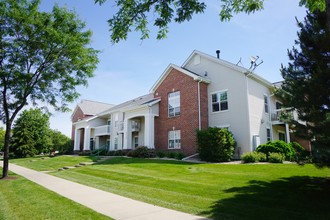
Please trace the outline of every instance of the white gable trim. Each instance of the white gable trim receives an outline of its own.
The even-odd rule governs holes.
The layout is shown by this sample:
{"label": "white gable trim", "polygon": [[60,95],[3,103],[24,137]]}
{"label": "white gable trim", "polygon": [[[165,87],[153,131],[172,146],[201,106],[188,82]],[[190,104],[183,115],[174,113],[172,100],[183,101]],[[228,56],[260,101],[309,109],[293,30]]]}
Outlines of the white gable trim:
{"label": "white gable trim", "polygon": [[201,76],[194,74],[193,73],[186,70],[174,64],[169,64],[171,65],[168,65],[164,72],[161,75],[155,83],[150,90],[150,93],[154,93],[156,90],[168,75],[173,69],[175,69],[187,75],[188,76],[192,77],[193,79],[197,81],[201,81],[206,83],[210,83],[210,80],[207,79]]}
{"label": "white gable trim", "polygon": [[272,83],[258,75],[247,69],[236,65],[224,60],[220,59],[217,58],[204,53],[196,50],[195,49],[183,64],[182,67],[185,67],[194,57],[194,56],[198,55],[221,65],[226,67],[237,71],[242,73],[246,75],[250,78],[255,80],[261,83],[270,88],[273,88],[274,86]]}

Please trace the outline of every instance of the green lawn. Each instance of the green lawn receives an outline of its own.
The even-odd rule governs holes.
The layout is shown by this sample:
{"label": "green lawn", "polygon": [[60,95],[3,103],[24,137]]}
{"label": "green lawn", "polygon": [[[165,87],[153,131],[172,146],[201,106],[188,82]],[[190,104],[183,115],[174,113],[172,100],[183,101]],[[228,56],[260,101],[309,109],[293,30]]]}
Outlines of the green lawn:
{"label": "green lawn", "polygon": [[93,156],[69,156],[65,155],[63,156],[50,157],[46,156],[39,156],[31,158],[27,158],[13,159],[10,160],[10,163],[14,163],[18,165],[33,169],[39,171],[56,171],[60,168],[62,168],[65,166],[73,166],[78,164],[82,162],[91,162],[96,161],[97,157]]}
{"label": "green lawn", "polygon": [[[28,219],[39,220],[52,219],[50,220],[79,219],[89,220],[96,219],[110,219],[110,218],[96,212],[70,200],[60,196],[22,177],[12,173],[10,173],[10,179],[0,179],[0,220],[23,220]],[[2,171],[0,171],[0,175],[2,175]]]}
{"label": "green lawn", "polygon": [[[206,216],[216,219],[329,219],[330,213],[330,168],[319,169],[311,165],[300,166],[295,164],[241,164],[237,165],[213,164],[193,164],[184,162],[146,159],[115,158],[98,164],[62,171],[55,171],[50,174],[128,197],[169,208],[194,214]],[[30,163],[32,169],[38,163]]]}

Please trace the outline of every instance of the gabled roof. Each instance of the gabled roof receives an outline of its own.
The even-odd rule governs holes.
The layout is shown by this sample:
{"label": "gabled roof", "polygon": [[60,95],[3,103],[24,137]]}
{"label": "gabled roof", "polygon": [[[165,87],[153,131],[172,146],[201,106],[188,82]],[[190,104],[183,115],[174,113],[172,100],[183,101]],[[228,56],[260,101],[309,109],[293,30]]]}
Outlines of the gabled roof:
{"label": "gabled roof", "polygon": [[113,104],[104,103],[95,101],[87,100],[81,100],[81,102],[77,104],[77,105],[71,117],[75,114],[79,107],[84,114],[85,115],[90,115],[92,116],[104,111],[114,106]]}
{"label": "gabled roof", "polygon": [[197,81],[201,81],[206,83],[210,83],[210,80],[204,77],[186,69],[180,67],[174,64],[170,64],[165,70],[155,83],[150,90],[151,93],[155,92],[156,90],[163,81],[172,70],[175,69],[187,75],[188,76],[192,77],[193,79]]}
{"label": "gabled roof", "polygon": [[256,74],[250,70],[240,66],[238,66],[234,64],[219,58],[206,54],[195,49],[183,64],[182,67],[185,68],[189,62],[193,59],[195,55],[199,55],[204,58],[221,65],[226,67],[237,71],[242,73],[255,80],[261,83],[270,88],[273,88],[273,84],[267,80],[260,76]]}

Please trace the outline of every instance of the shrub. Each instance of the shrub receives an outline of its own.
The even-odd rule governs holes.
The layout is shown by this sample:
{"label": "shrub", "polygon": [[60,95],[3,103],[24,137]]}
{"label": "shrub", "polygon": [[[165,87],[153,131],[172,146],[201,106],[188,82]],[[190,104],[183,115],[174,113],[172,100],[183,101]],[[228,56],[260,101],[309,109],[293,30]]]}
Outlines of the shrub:
{"label": "shrub", "polygon": [[165,157],[165,153],[161,151],[157,151],[156,154],[157,157],[161,158]]}
{"label": "shrub", "polygon": [[181,160],[186,156],[181,152],[177,152],[175,156],[175,159],[180,160]]}
{"label": "shrub", "polygon": [[309,154],[309,152],[302,147],[299,143],[295,142],[290,142],[292,143],[289,143],[292,148],[294,149],[295,153],[295,161],[299,162],[303,160],[308,160]]}
{"label": "shrub", "polygon": [[248,153],[245,153],[242,155],[242,159],[244,163],[254,163],[259,161],[258,158],[259,160],[257,152],[246,152]]}
{"label": "shrub", "polygon": [[155,155],[155,151],[144,146],[140,146],[138,147],[133,150],[128,152],[127,155],[128,156],[140,158],[147,158],[154,157]]}
{"label": "shrub", "polygon": [[261,162],[265,162],[267,161],[267,157],[266,154],[265,154],[261,152],[257,152],[253,151],[255,152],[249,152],[245,153],[242,155],[242,159],[244,163],[250,163]]}
{"label": "shrub", "polygon": [[269,153],[268,160],[270,163],[283,163],[283,162],[285,158],[285,156],[283,154],[279,153]]}
{"label": "shrub", "polygon": [[265,144],[259,146],[256,151],[259,152],[261,152],[265,154],[269,157],[269,154],[272,153],[280,153],[284,155],[286,160],[290,160],[290,161],[294,160],[295,156],[295,152],[291,145],[286,143],[283,141],[275,141],[271,142],[268,142]]}
{"label": "shrub", "polygon": [[230,161],[234,153],[236,143],[234,139],[233,134],[226,129],[214,128],[209,128],[206,130],[197,131],[197,136],[198,150],[200,158],[205,161],[211,162],[215,162]]}
{"label": "shrub", "polygon": [[171,151],[169,153],[168,151],[167,157],[170,158],[175,158],[176,154],[175,152]]}

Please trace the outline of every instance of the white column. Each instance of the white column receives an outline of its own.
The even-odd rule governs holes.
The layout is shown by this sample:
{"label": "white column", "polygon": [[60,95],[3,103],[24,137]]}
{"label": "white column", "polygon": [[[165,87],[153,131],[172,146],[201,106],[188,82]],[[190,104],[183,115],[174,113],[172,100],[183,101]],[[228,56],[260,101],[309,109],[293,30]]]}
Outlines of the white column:
{"label": "white column", "polygon": [[79,145],[81,136],[80,135],[79,129],[75,128],[75,132],[74,147],[74,151],[78,151],[80,150],[80,146]]}
{"label": "white column", "polygon": [[90,149],[90,127],[88,126],[85,127],[84,142],[84,146],[83,150],[85,151],[89,151]]}
{"label": "white column", "polygon": [[130,149],[131,147],[129,146],[130,142],[129,141],[129,137],[132,136],[128,134],[132,133],[129,131],[131,131],[130,126],[130,121],[126,119],[124,121],[124,134],[123,136],[124,140],[122,140],[123,145],[122,148],[125,149]]}
{"label": "white column", "polygon": [[145,124],[144,141],[144,145],[151,149],[155,148],[154,147],[154,115],[150,112],[151,110],[149,109],[149,114],[146,114],[145,117]]}
{"label": "white column", "polygon": [[95,149],[99,149],[100,144],[99,143],[99,136],[96,136],[95,139]]}
{"label": "white column", "polygon": [[288,143],[290,143],[290,135],[289,130],[289,126],[286,122],[285,127],[286,141]]}

